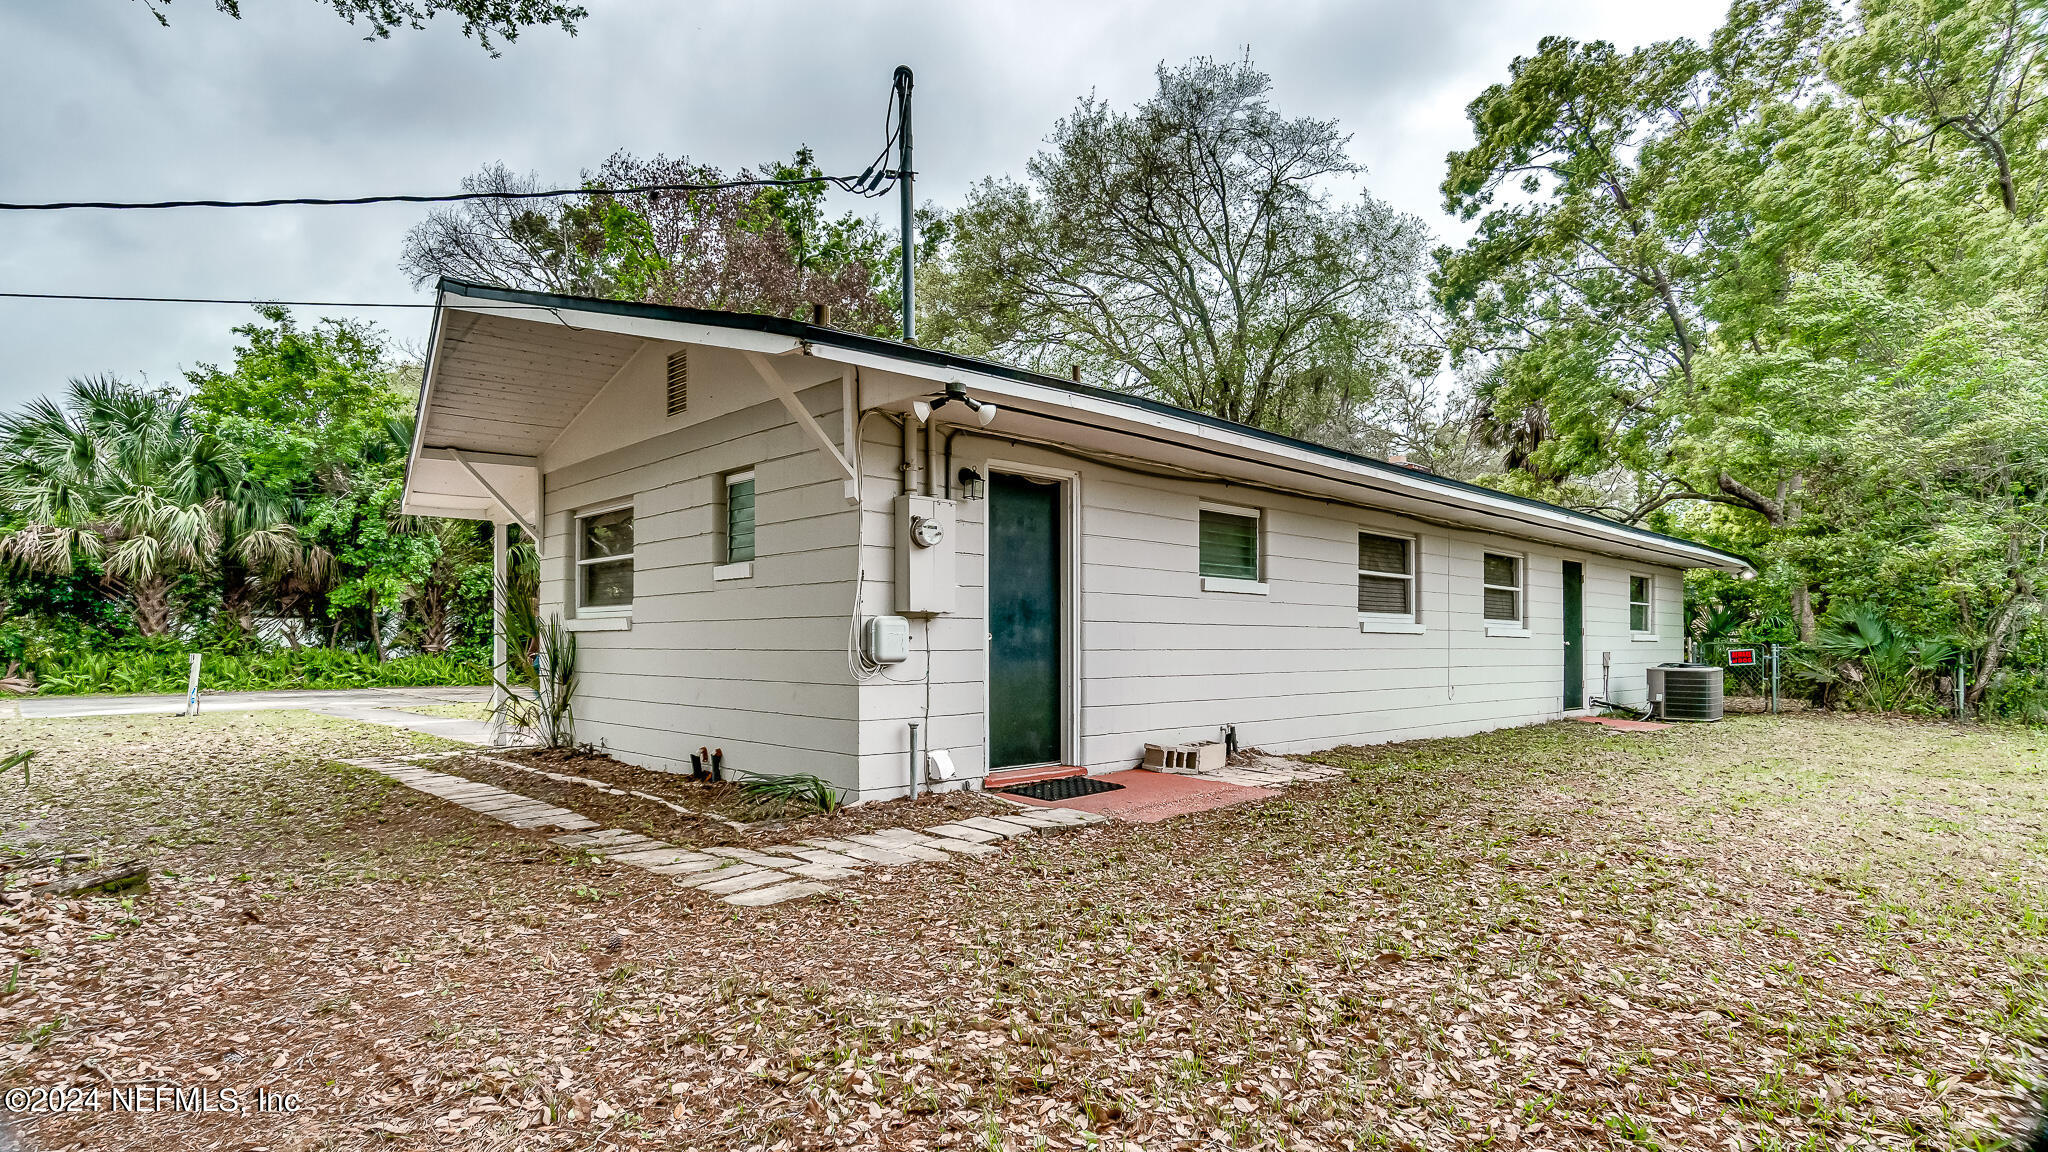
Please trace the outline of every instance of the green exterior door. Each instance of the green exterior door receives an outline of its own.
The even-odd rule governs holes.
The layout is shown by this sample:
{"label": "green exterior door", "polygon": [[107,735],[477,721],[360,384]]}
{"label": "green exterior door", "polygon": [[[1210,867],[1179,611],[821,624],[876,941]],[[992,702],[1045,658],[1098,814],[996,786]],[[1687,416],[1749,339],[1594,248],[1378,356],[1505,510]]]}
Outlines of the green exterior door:
{"label": "green exterior door", "polygon": [[1061,760],[1061,571],[1060,486],[996,472],[988,484],[989,714],[991,769],[1052,763]]}
{"label": "green exterior door", "polygon": [[1583,565],[1578,562],[1564,561],[1562,568],[1563,579],[1564,687],[1563,707],[1568,710],[1584,707]]}

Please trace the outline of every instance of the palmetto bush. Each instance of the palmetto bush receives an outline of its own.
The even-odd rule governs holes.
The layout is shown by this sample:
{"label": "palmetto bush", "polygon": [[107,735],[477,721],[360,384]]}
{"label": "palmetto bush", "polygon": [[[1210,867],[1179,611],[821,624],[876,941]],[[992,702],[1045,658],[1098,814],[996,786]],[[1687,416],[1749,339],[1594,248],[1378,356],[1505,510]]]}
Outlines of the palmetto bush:
{"label": "palmetto bush", "polygon": [[1819,703],[1845,705],[1887,712],[1921,709],[1938,711],[1946,703],[1935,699],[1937,677],[1954,667],[1960,650],[1948,640],[1915,636],[1896,626],[1877,606],[1859,601],[1835,605],[1819,622],[1811,648],[1791,654],[1790,669],[1795,680],[1804,683]]}

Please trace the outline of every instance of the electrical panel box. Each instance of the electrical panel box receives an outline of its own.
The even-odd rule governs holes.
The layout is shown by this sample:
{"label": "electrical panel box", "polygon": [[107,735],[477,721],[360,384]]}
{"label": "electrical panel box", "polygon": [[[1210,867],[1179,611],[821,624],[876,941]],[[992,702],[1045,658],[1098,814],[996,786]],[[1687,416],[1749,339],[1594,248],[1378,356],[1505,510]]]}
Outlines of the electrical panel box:
{"label": "electrical panel box", "polygon": [[892,664],[906,661],[910,653],[909,622],[901,616],[878,616],[867,618],[865,622],[863,644],[868,660],[875,664]]}
{"label": "electrical panel box", "polygon": [[907,615],[929,615],[950,613],[955,607],[955,502],[927,496],[899,495],[895,501],[895,599],[897,612]]}

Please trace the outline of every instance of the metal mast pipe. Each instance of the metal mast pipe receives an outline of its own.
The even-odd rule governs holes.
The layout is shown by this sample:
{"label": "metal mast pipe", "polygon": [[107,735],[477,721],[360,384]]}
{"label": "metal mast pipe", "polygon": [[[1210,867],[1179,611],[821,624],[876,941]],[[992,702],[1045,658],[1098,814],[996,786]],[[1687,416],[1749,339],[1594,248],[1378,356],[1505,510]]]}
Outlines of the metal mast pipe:
{"label": "metal mast pipe", "polygon": [[911,101],[913,77],[909,66],[899,66],[895,71],[895,84],[898,96],[900,141],[899,164],[901,277],[902,287],[901,315],[902,336],[906,343],[915,343],[914,312],[914,262],[915,256],[914,201],[914,172],[912,164],[912,134]]}

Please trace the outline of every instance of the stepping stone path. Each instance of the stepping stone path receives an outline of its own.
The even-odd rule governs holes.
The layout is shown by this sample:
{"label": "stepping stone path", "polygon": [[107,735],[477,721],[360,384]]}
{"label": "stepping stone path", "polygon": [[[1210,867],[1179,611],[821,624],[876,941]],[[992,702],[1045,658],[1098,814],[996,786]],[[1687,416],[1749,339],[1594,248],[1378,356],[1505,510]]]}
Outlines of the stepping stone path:
{"label": "stepping stone path", "polygon": [[556,845],[655,873],[742,907],[762,907],[827,891],[830,882],[850,879],[867,867],[904,865],[992,855],[1004,840],[1104,823],[1108,816],[1072,809],[1016,805],[1020,811],[999,816],[977,816],[924,829],[892,828],[834,838],[815,838],[759,850],[727,847],[691,850],[622,829],[599,829],[596,820],[500,788],[433,771],[403,760],[368,758],[341,761],[375,771],[406,785],[519,828],[558,828],[570,833],[550,839]]}
{"label": "stepping stone path", "polygon": [[341,762],[376,771],[412,788],[450,801],[462,807],[522,829],[547,828],[576,831],[597,827],[596,822],[576,812],[547,804],[498,787],[435,771],[399,760],[366,758],[345,760]]}

